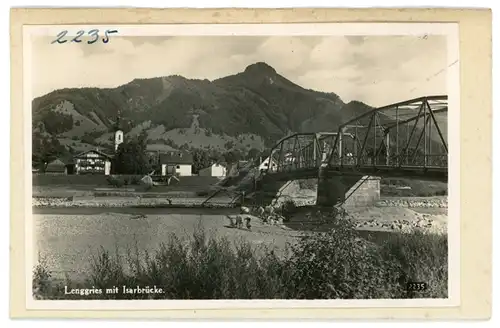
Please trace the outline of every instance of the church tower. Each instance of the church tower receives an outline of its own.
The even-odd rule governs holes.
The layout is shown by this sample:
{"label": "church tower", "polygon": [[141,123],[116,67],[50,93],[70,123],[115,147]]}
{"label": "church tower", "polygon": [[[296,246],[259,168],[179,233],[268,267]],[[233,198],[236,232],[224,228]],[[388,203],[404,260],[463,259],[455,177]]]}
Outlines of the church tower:
{"label": "church tower", "polygon": [[121,130],[120,119],[120,111],[118,111],[117,121],[116,122],[114,132],[114,140],[115,152],[117,151],[118,147],[122,142],[123,144],[123,131]]}

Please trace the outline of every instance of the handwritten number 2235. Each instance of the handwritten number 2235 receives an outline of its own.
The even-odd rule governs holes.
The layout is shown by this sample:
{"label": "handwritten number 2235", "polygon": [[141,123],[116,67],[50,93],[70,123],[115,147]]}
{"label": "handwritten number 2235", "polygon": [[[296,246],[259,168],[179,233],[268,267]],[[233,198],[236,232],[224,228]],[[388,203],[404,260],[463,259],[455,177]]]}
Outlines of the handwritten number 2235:
{"label": "handwritten number 2235", "polygon": [[[92,44],[96,42],[99,38],[99,30],[97,29],[93,29],[86,32],[90,36],[94,38],[92,39],[87,41],[88,44]],[[53,45],[53,43],[57,43],[61,44],[67,42],[68,40],[63,39],[66,35],[68,32],[67,30],[63,30],[57,35],[56,39],[51,42]],[[80,38],[85,34],[85,31],[81,30],[77,32],[76,36],[69,41],[79,43],[83,41]],[[106,30],[104,34],[104,36],[102,40],[103,43],[108,43],[109,41],[109,34],[115,33],[119,32],[116,30]]]}

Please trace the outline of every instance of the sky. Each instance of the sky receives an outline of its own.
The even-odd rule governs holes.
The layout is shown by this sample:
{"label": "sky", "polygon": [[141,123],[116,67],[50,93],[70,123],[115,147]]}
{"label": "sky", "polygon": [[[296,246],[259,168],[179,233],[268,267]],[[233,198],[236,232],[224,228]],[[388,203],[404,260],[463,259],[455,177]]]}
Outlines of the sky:
{"label": "sky", "polygon": [[380,106],[425,95],[447,94],[446,68],[454,63],[448,61],[446,36],[430,35],[425,37],[419,36],[306,36],[302,37],[270,36],[194,36],[114,37],[106,44],[99,42],[93,44],[77,43],[51,44],[52,39],[45,37],[32,37],[32,91],[35,98],[57,89],[79,87],[116,87],[137,78],[147,78],[174,75],[181,75],[187,78],[206,79],[212,80],[241,72],[249,65],[258,62],[265,62],[274,68],[281,75],[304,88],[337,93],[345,103],[354,100],[362,101],[372,106]]}

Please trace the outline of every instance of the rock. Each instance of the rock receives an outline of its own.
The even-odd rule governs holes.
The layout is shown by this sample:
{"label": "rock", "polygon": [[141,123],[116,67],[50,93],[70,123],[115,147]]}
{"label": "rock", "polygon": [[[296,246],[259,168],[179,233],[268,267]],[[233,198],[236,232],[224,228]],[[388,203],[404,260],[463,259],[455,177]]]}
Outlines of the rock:
{"label": "rock", "polygon": [[270,214],[268,215],[272,215],[274,212],[274,207],[273,207],[270,205],[269,205],[265,207],[265,213]]}
{"label": "rock", "polygon": [[149,186],[153,186],[153,181],[151,177],[152,176],[146,175],[141,179],[141,182],[145,185]]}
{"label": "rock", "polygon": [[256,211],[257,216],[261,216],[263,215],[265,211],[263,207],[261,206],[257,208]]}

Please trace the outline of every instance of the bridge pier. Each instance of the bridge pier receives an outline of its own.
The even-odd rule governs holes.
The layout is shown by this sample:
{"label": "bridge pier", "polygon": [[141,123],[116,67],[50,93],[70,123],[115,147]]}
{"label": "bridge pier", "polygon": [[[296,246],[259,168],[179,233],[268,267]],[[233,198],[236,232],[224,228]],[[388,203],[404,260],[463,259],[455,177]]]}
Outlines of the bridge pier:
{"label": "bridge pier", "polygon": [[327,175],[325,170],[322,170],[320,167],[318,178],[317,196],[316,205],[323,207],[330,207],[339,204],[345,200],[345,187],[341,176],[337,176],[333,177]]}
{"label": "bridge pier", "polygon": [[316,205],[323,207],[331,207],[343,203],[348,207],[359,207],[370,206],[380,199],[380,177],[364,176],[340,175],[336,176],[328,175],[326,170],[320,168],[318,178],[317,198]]}

